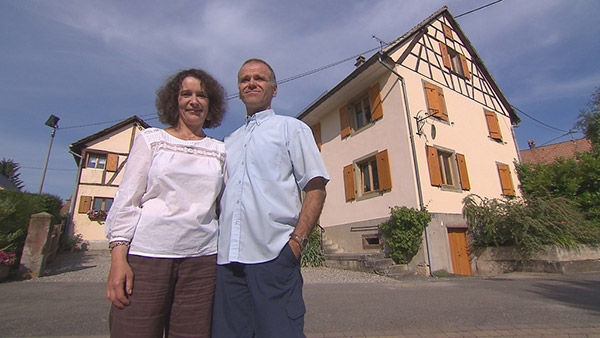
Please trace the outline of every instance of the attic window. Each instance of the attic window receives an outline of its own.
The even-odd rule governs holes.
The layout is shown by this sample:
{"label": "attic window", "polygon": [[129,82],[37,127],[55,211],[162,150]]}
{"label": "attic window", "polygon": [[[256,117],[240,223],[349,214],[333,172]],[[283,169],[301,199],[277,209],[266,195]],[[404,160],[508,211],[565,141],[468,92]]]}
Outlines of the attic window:
{"label": "attic window", "polygon": [[452,67],[451,68],[454,72],[463,77],[465,77],[465,71],[464,71],[460,56],[462,55],[450,48],[448,48],[448,52],[450,56],[451,62]]}
{"label": "attic window", "polygon": [[102,154],[96,154],[90,153],[89,155],[88,153],[88,158],[86,167],[89,168],[104,169],[106,164],[106,155]]}
{"label": "attic window", "polygon": [[467,60],[464,55],[459,53],[442,42],[439,43],[442,57],[443,65],[451,71],[462,77],[469,80],[471,76],[468,68],[468,64]]}

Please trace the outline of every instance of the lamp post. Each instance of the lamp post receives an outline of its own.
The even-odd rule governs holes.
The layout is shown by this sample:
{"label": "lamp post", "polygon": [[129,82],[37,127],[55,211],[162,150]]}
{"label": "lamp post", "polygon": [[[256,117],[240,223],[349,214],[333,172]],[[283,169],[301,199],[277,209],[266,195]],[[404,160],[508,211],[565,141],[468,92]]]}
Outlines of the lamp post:
{"label": "lamp post", "polygon": [[45,162],[43,169],[40,183],[38,191],[38,194],[41,194],[44,182],[51,150],[52,145],[56,130],[58,127],[58,122],[60,118],[54,115],[51,115],[48,119],[45,124],[46,125],[52,128],[51,136],[47,152],[47,154]]}

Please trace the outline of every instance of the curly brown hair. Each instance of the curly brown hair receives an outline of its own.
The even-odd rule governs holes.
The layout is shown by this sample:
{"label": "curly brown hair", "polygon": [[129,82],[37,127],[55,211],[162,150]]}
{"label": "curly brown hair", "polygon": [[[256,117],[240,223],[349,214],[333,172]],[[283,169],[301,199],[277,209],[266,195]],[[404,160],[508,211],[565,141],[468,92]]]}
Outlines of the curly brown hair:
{"label": "curly brown hair", "polygon": [[182,70],[168,79],[164,86],[158,89],[155,104],[160,122],[167,124],[173,127],[178,123],[179,116],[178,99],[179,93],[183,80],[188,77],[194,77],[200,81],[209,98],[209,110],[203,128],[213,128],[219,126],[225,114],[227,104],[225,91],[221,84],[209,74],[202,70],[191,68],[193,69]]}

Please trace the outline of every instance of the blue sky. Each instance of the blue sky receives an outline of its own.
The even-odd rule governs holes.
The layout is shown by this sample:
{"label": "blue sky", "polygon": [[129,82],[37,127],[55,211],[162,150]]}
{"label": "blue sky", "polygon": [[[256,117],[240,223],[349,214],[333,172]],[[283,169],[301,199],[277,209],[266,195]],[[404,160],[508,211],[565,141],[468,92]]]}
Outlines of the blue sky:
{"label": "blue sky", "polygon": [[[55,137],[43,191],[66,199],[73,191],[77,164],[67,150],[70,144],[133,115],[138,115],[153,126],[163,127],[155,117],[154,99],[156,90],[168,76],[181,69],[195,67],[207,70],[224,85],[229,95],[236,94],[236,74],[241,62],[250,57],[260,57],[272,64],[279,81],[350,57],[379,46],[373,35],[384,41],[394,40],[444,5],[456,16],[493,1],[460,0],[392,1],[310,0],[296,1],[264,0],[230,1],[76,0],[64,1],[0,0],[0,158],[11,159],[20,164],[26,191],[37,192],[51,131],[44,123],[52,113],[61,118]],[[531,117],[520,114],[522,121],[515,131],[520,150],[527,148],[527,140],[534,139],[538,145],[583,137],[579,134],[567,135],[594,89],[600,85],[600,26],[597,22],[600,11],[600,0],[506,0],[457,19],[510,103]],[[280,85],[274,107],[278,113],[295,116],[320,95],[334,86],[354,69],[352,60],[320,72]],[[237,128],[243,121],[244,109],[238,99],[232,99],[223,126],[205,132],[220,139]]]}

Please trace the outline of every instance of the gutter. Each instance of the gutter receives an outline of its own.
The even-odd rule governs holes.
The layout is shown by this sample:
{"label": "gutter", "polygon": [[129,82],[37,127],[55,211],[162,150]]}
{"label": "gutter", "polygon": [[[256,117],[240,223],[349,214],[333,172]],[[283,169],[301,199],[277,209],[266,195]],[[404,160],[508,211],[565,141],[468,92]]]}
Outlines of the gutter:
{"label": "gutter", "polygon": [[81,175],[83,162],[84,157],[76,153],[69,149],[69,153],[79,158],[79,163],[74,188],[72,193],[71,202],[69,209],[69,214],[67,218],[67,223],[65,229],[65,233],[69,236],[74,236],[74,224],[73,220],[75,204],[76,204],[76,199],[78,192],[79,183]]}
{"label": "gutter", "polygon": [[[405,107],[406,115],[409,131],[411,148],[414,168],[416,177],[419,206],[422,210],[424,207],[424,202],[417,156],[413,130],[411,122],[411,116],[409,108],[408,99],[404,78],[392,68],[385,63],[382,59],[382,54],[379,53],[378,61],[396,76],[401,85]],[[427,251],[427,258],[429,266],[429,273],[432,277],[433,270],[428,227],[427,225],[424,230],[425,238],[425,243]],[[388,60],[394,61],[388,56],[386,56]]]}

